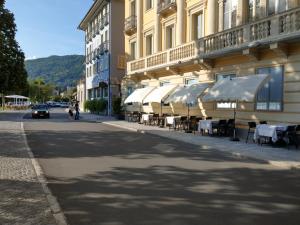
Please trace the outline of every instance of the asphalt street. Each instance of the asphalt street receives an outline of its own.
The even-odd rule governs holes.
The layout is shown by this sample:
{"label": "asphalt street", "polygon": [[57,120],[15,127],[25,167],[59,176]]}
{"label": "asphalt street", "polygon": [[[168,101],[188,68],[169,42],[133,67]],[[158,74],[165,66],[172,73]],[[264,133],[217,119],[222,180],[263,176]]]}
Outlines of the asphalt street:
{"label": "asphalt street", "polygon": [[65,111],[51,111],[51,119],[32,120],[28,114],[24,118],[24,123],[29,145],[44,171],[49,182],[49,187],[57,198],[70,225],[80,224],[119,225],[294,225],[300,225],[300,172],[296,170],[286,170],[271,166],[263,161],[247,158],[239,158],[223,152],[211,150],[196,146],[152,135],[136,133],[98,123],[69,120]]}

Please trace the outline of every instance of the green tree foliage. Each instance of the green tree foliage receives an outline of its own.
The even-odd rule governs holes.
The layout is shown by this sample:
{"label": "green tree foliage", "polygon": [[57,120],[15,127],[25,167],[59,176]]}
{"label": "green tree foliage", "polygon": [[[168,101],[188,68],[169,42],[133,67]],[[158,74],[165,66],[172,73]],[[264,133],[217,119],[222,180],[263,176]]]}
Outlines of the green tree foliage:
{"label": "green tree foliage", "polygon": [[27,82],[27,75],[24,62],[25,58],[24,54],[20,48],[15,38],[16,32],[16,26],[14,16],[10,11],[5,8],[5,0],[0,0],[0,93],[5,94],[13,93],[14,94],[24,94],[27,90],[28,87]]}
{"label": "green tree foliage", "polygon": [[29,81],[29,96],[32,102],[45,102],[51,99],[52,93],[53,95],[54,86],[50,84],[46,84],[44,80],[41,78],[37,78],[37,79]]}
{"label": "green tree foliage", "polygon": [[75,86],[77,81],[79,80],[84,72],[84,56],[80,55],[69,55],[67,56],[50,56],[50,57],[31,60],[26,60],[25,65],[28,73],[29,79],[35,79],[41,76],[46,83],[52,83],[59,87],[64,89],[68,86]]}

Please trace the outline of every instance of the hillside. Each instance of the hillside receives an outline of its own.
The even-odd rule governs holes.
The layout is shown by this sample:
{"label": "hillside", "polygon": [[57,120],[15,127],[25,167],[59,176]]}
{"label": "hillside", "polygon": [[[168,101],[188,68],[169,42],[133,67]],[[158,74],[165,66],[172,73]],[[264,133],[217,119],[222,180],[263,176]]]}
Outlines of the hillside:
{"label": "hillside", "polygon": [[28,73],[28,79],[34,79],[38,77],[42,77],[47,83],[52,83],[59,87],[74,86],[77,80],[79,80],[83,74],[84,70],[84,63],[85,57],[81,55],[69,55],[65,56],[51,56],[46,58],[42,58],[31,60],[25,60],[25,66]]}

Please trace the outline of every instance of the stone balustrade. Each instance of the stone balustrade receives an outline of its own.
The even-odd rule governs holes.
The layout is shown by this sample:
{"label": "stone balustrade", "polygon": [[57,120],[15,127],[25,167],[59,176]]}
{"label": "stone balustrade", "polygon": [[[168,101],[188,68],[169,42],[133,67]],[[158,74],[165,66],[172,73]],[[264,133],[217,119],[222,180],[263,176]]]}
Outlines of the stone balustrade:
{"label": "stone balustrade", "polygon": [[129,61],[127,65],[127,73],[130,74],[154,70],[162,67],[175,66],[180,62],[185,62],[200,58],[204,58],[210,54],[217,54],[224,55],[224,49],[235,51],[251,47],[251,43],[267,44],[272,42],[272,40],[283,41],[287,38],[292,38],[296,35],[300,36],[300,7],[298,7],[293,9],[246,24],[222,31],[182,45],[142,58],[133,61]]}

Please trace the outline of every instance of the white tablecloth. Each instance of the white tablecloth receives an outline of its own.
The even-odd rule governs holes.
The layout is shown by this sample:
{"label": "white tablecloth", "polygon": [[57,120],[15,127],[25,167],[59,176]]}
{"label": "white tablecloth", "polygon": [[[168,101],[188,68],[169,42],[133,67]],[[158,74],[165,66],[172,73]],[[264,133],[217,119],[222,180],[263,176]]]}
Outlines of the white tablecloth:
{"label": "white tablecloth", "polygon": [[173,125],[174,127],[175,123],[175,118],[181,118],[181,116],[167,116],[165,119],[165,125]]}
{"label": "white tablecloth", "polygon": [[148,122],[153,115],[154,114],[143,114],[141,118],[141,122],[143,123],[144,122]]}
{"label": "white tablecloth", "polygon": [[201,129],[204,130],[208,130],[209,134],[212,134],[213,133],[212,126],[214,123],[218,123],[218,120],[200,120],[198,124],[198,130],[200,133]]}
{"label": "white tablecloth", "polygon": [[265,124],[259,124],[258,126],[257,124],[254,135],[254,140],[256,140],[260,137],[259,136],[269,137],[272,138],[272,141],[275,142],[278,140],[277,133],[276,131],[286,131],[288,126],[289,125],[283,124],[277,124],[273,125]]}

